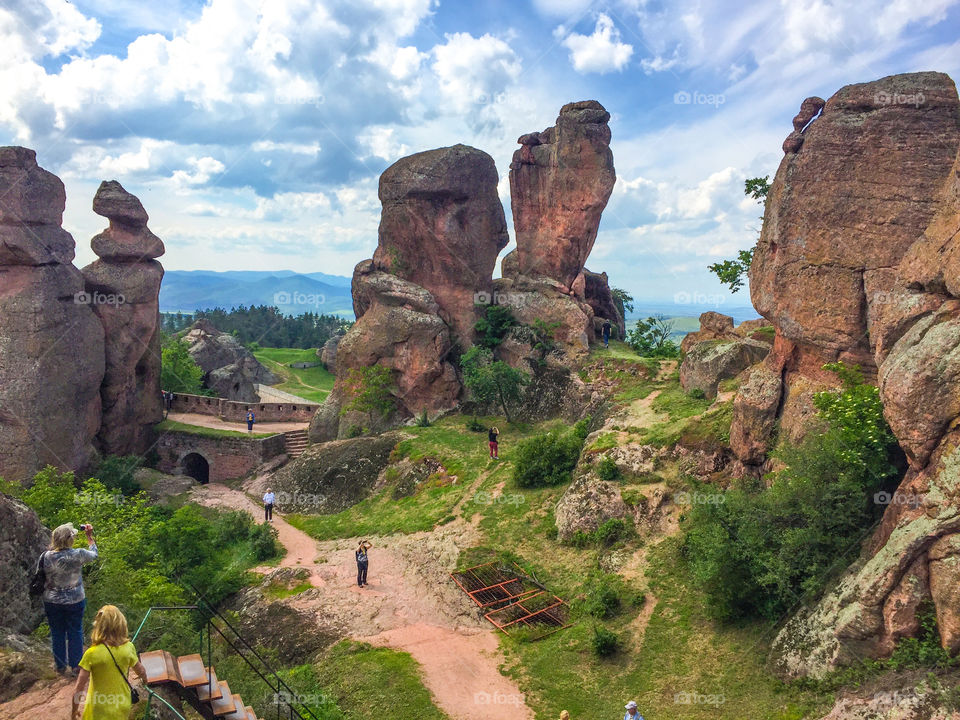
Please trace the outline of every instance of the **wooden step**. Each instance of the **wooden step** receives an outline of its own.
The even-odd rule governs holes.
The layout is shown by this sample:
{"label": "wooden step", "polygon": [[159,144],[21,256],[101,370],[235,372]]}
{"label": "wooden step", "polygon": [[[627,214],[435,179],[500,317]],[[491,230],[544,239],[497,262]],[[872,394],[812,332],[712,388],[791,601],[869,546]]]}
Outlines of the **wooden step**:
{"label": "wooden step", "polygon": [[234,706],[233,711],[221,716],[226,720],[248,720],[248,718],[245,706],[240,695],[233,695]]}
{"label": "wooden step", "polygon": [[207,669],[208,680],[203,684],[196,687],[197,694],[200,700],[204,702],[209,702],[212,700],[220,699],[222,695],[221,687],[216,675],[214,668],[211,667]]}
{"label": "wooden step", "polygon": [[179,682],[178,667],[171,654],[162,650],[145,652],[140,654],[140,660],[145,669],[148,685],[170,682]]}
{"label": "wooden step", "polygon": [[246,716],[246,720],[258,720],[258,719],[252,707],[248,706],[245,706]]}
{"label": "wooden step", "polygon": [[222,697],[210,701],[210,706],[215,716],[222,717],[235,713],[236,708],[233,696],[230,690],[228,683],[221,681],[218,686]]}
{"label": "wooden step", "polygon": [[207,684],[208,681],[207,672],[200,654],[191,654],[177,658],[177,662],[180,680],[180,684],[184,687],[196,687]]}

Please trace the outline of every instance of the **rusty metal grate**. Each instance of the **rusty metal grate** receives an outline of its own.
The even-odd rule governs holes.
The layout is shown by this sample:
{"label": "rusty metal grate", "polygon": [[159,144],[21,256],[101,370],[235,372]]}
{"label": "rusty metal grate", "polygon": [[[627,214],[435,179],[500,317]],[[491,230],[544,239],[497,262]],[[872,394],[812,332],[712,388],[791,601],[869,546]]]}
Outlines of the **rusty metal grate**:
{"label": "rusty metal grate", "polygon": [[560,597],[544,591],[535,594],[519,600],[509,605],[487,613],[485,617],[500,630],[508,634],[512,634],[521,629],[529,640],[537,640],[569,625],[569,607]]}

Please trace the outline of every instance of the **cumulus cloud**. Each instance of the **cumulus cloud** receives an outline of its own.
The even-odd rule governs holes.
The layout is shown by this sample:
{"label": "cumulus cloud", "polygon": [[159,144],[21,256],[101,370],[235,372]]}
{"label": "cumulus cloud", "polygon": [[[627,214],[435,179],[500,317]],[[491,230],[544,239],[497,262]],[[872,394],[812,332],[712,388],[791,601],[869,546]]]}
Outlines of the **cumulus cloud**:
{"label": "cumulus cloud", "polygon": [[605,73],[623,70],[633,53],[633,45],[621,42],[620,33],[609,16],[602,13],[597,16],[594,32],[590,35],[584,35],[573,32],[567,35],[563,28],[558,28],[558,34],[565,35],[562,44],[569,50],[571,63],[576,71],[582,73]]}

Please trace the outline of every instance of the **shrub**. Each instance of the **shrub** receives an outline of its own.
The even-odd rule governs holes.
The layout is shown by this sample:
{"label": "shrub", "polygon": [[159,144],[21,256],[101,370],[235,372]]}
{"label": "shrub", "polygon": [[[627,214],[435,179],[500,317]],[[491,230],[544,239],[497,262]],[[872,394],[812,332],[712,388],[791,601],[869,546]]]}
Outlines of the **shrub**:
{"label": "shrub", "polygon": [[122,456],[115,456],[111,455],[104,458],[93,473],[93,477],[99,479],[107,488],[120,491],[125,496],[133,495],[141,489],[134,477],[135,471],[144,465],[144,459],[136,455]]}
{"label": "shrub", "polygon": [[466,424],[467,429],[472,432],[486,432],[487,428],[478,420],[476,416],[473,416]]}
{"label": "shrub", "polygon": [[698,486],[697,493],[711,497],[692,506],[684,548],[694,577],[703,585],[710,599],[711,611],[719,618],[778,618],[791,609],[801,596],[815,597],[824,587],[832,574],[849,563],[860,549],[855,541],[880,517],[884,506],[874,502],[874,493],[892,487],[897,472],[891,458],[896,442],[885,422],[877,388],[864,384],[858,369],[837,364],[824,366],[836,372],[845,386],[839,391],[818,393],[813,400],[820,418],[828,424],[823,432],[811,432],[799,446],[785,446],[777,455],[784,468],[773,476],[769,489],[760,481],[742,481],[726,492]]}
{"label": "shrub", "polygon": [[461,367],[463,372],[464,384],[476,401],[484,405],[499,405],[506,419],[510,422],[509,406],[520,400],[521,388],[529,382],[529,375],[512,367],[505,362],[494,359],[492,351],[479,345],[473,347],[465,353],[461,359]]}
{"label": "shrub", "polygon": [[595,470],[596,475],[602,480],[611,482],[618,481],[622,478],[622,473],[613,458],[606,456],[596,463]]}
{"label": "shrub", "polygon": [[920,628],[917,637],[902,638],[897,644],[887,663],[893,670],[927,668],[944,668],[960,662],[960,658],[954,659],[941,645],[935,610],[931,601],[927,600],[919,606],[917,612]]}
{"label": "shrub", "polygon": [[591,581],[583,603],[583,609],[589,615],[598,619],[607,619],[617,614],[621,608],[621,601],[619,593],[610,578],[597,578]]}
{"label": "shrub", "polygon": [[431,427],[432,424],[429,419],[427,413],[426,409],[424,409],[421,414],[416,419],[414,424],[418,427]]}
{"label": "shrub", "polygon": [[576,427],[571,431],[563,434],[555,431],[533,437],[517,444],[514,455],[514,480],[518,486],[526,488],[551,486],[568,482],[577,463],[585,435],[581,436]]}
{"label": "shrub", "polygon": [[354,438],[361,437],[365,432],[363,427],[359,425],[354,424],[349,427],[347,431],[347,438]]}
{"label": "shrub", "polygon": [[699,388],[693,388],[688,394],[691,398],[695,399],[702,400],[706,398],[705,392]]}
{"label": "shrub", "polygon": [[474,324],[474,329],[477,334],[477,342],[480,346],[493,350],[500,345],[511,328],[518,325],[509,306],[490,304],[483,306],[482,317]]}
{"label": "shrub", "polygon": [[594,626],[593,630],[592,647],[594,654],[600,657],[607,657],[616,653],[620,647],[620,639],[616,634],[601,626]]}

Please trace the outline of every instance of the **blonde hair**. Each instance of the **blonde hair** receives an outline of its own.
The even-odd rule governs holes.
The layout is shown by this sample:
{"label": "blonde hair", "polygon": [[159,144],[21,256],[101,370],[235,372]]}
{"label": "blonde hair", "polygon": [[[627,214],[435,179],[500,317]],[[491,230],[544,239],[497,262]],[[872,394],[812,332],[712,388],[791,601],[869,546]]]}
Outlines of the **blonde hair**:
{"label": "blonde hair", "polygon": [[569,711],[563,710],[560,715],[560,720],[570,720],[570,716],[568,712]]}
{"label": "blonde hair", "polygon": [[67,523],[57,527],[52,531],[50,551],[60,551],[72,548],[78,532],[74,527],[72,523]]}
{"label": "blonde hair", "polygon": [[113,605],[105,605],[97,612],[91,636],[91,645],[103,644],[115,647],[121,646],[129,641],[127,621],[119,609]]}

